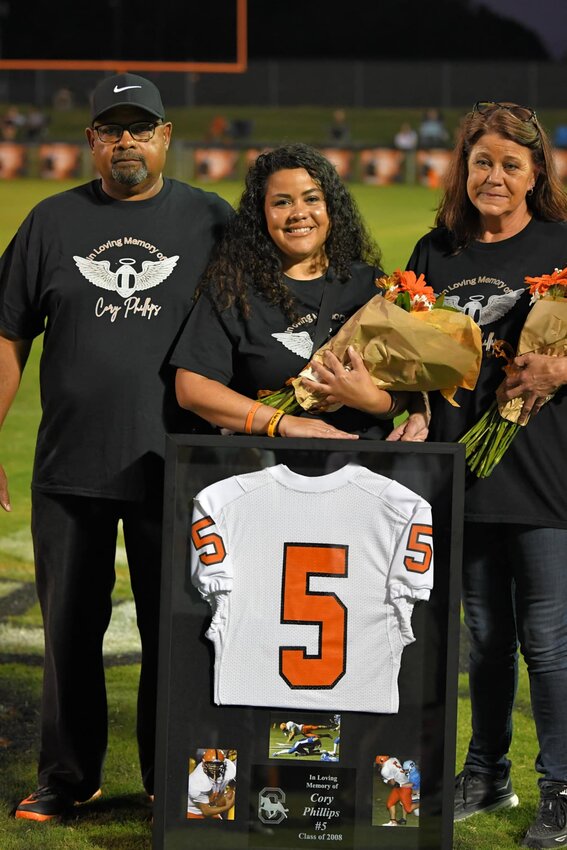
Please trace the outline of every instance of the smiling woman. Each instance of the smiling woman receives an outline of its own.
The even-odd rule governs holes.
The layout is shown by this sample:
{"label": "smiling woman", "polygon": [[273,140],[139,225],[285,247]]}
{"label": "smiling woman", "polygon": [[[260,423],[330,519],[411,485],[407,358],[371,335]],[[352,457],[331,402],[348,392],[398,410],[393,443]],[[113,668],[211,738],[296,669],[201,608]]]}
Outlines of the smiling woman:
{"label": "smiling woman", "polygon": [[522,230],[528,223],[531,217],[526,199],[533,191],[537,175],[532,157],[528,148],[494,133],[488,133],[483,135],[473,147],[469,155],[468,164],[467,195],[478,211],[482,229],[482,241],[490,241],[506,238]]}
{"label": "smiling woman", "polygon": [[331,227],[322,189],[304,168],[282,170],[271,175],[267,182],[265,202],[265,213],[268,232],[280,254],[284,273],[295,279],[309,279],[318,277],[326,271],[328,264],[324,247]]}
{"label": "smiling woman", "polygon": [[[483,332],[483,363],[474,393],[455,395],[460,407],[447,412],[441,399],[432,397],[431,438],[440,441],[457,441],[478,420],[493,400],[523,399],[523,411],[533,415],[489,478],[467,478],[463,556],[463,603],[470,636],[470,683],[473,731],[462,772],[456,778],[454,820],[519,804],[511,782],[508,753],[512,737],[512,716],[517,680],[519,645],[529,670],[532,710],[537,729],[539,750],[536,761],[541,799],[539,812],[521,844],[535,849],[566,844],[567,834],[564,799],[567,794],[567,572],[564,565],[567,546],[567,504],[564,491],[567,475],[567,370],[564,358],[534,353],[515,358],[504,373],[500,351],[515,349],[530,306],[525,280],[567,266],[567,198],[555,170],[550,143],[533,110],[516,104],[481,101],[463,120],[434,230],[418,241],[408,265],[416,273],[423,273],[438,295],[444,294],[446,303],[475,316]],[[540,405],[552,393],[553,403]]]}
{"label": "smiling woman", "polygon": [[[382,438],[387,433],[383,419],[391,420],[399,409],[399,399],[374,385],[360,357],[354,352],[348,369],[333,355],[316,369],[321,403],[314,415],[293,416],[256,401],[258,391],[278,389],[308,365],[311,354],[361,306],[376,294],[375,279],[381,276],[379,248],[371,240],[354,201],[331,163],[320,153],[306,144],[283,147],[259,156],[247,175],[246,186],[236,215],[205,274],[200,297],[177,344],[171,361],[178,368],[176,386],[178,402],[215,426],[241,432],[286,437]],[[424,439],[425,412],[414,412],[396,439]],[[332,413],[326,409],[338,401],[344,406]],[[421,395],[416,393],[419,408],[422,404]]]}

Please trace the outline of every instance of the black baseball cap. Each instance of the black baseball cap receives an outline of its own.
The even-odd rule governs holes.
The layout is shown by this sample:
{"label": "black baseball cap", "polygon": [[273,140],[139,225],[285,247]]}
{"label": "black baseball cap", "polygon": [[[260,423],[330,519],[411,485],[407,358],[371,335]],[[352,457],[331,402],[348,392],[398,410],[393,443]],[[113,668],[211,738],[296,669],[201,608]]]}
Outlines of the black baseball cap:
{"label": "black baseball cap", "polygon": [[99,83],[93,92],[92,101],[92,118],[93,122],[105,112],[117,106],[130,105],[138,107],[162,120],[166,117],[159,90],[151,81],[137,75],[125,73],[106,78]]}

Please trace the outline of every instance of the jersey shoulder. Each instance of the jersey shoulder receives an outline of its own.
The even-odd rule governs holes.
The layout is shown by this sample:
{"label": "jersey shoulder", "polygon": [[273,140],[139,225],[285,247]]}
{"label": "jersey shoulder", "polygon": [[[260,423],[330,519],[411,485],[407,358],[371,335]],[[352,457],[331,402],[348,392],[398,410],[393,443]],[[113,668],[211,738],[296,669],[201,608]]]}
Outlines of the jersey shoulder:
{"label": "jersey shoulder", "polygon": [[399,515],[403,519],[409,519],[417,508],[430,508],[429,503],[418,494],[395,480],[361,467],[352,479],[354,484],[379,500],[392,511]]}
{"label": "jersey shoulder", "polygon": [[199,504],[204,508],[206,513],[215,513],[222,510],[240,498],[253,491],[269,485],[273,480],[266,468],[253,472],[232,476],[214,483],[200,491],[195,498],[195,502]]}

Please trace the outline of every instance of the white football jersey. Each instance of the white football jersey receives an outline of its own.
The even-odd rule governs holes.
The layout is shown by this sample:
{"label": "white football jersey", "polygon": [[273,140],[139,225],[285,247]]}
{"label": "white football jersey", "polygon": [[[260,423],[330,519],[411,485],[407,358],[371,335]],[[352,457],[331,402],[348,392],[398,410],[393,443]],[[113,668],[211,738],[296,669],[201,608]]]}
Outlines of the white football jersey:
{"label": "white football jersey", "polygon": [[431,507],[422,497],[390,479],[353,464],[321,477],[303,477],[282,465],[232,477],[207,487],[195,498],[191,538],[192,581],[211,606],[214,615],[207,633],[215,648],[214,702],[318,710],[347,710],[394,713],[399,709],[397,681],[403,648],[414,640],[410,617],[416,600],[428,600],[433,581]]}
{"label": "white football jersey", "polygon": [[410,781],[406,772],[396,758],[392,758],[384,762],[380,771],[383,781],[387,782],[392,779],[400,785],[411,785]]}

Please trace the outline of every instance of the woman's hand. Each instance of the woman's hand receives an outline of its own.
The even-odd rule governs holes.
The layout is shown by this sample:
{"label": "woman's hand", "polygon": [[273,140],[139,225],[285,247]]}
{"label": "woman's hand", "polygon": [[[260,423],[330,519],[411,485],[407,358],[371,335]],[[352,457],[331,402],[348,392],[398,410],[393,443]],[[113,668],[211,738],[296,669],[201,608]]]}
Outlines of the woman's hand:
{"label": "woman's hand", "polygon": [[392,406],[392,397],[388,392],[380,389],[373,382],[360,356],[353,347],[349,345],[350,366],[344,367],[338,358],[330,350],[324,351],[324,363],[311,363],[310,366],[318,380],[302,379],[303,386],[322,397],[322,402],[317,409],[324,410],[330,405],[340,403],[352,408],[376,415],[385,414]]}
{"label": "woman's hand", "polygon": [[328,439],[347,439],[354,440],[358,439],[358,435],[349,433],[338,429],[332,425],[321,420],[305,417],[300,417],[287,414],[282,417],[279,425],[278,432],[280,436],[289,438],[294,437],[319,438]]}
{"label": "woman's hand", "polygon": [[549,396],[554,394],[559,388],[567,382],[567,358],[534,353],[529,353],[514,358],[506,376],[496,393],[498,402],[502,404],[515,398],[522,397],[524,403],[517,424],[524,425],[532,415],[537,414]]}
{"label": "woman's hand", "polygon": [[[176,390],[178,402],[181,406],[194,412],[210,423],[233,432],[244,433],[247,421],[250,417],[248,433],[256,435],[266,435],[269,422],[276,412],[274,408],[260,404],[211,379],[179,368],[176,375]],[[299,437],[333,439],[358,439],[358,435],[345,432],[321,420],[284,414],[279,421],[276,433],[283,437]]]}
{"label": "woman's hand", "polygon": [[389,435],[385,438],[388,441],[425,441],[428,435],[428,418],[425,412],[413,412],[403,422],[391,431]]}

